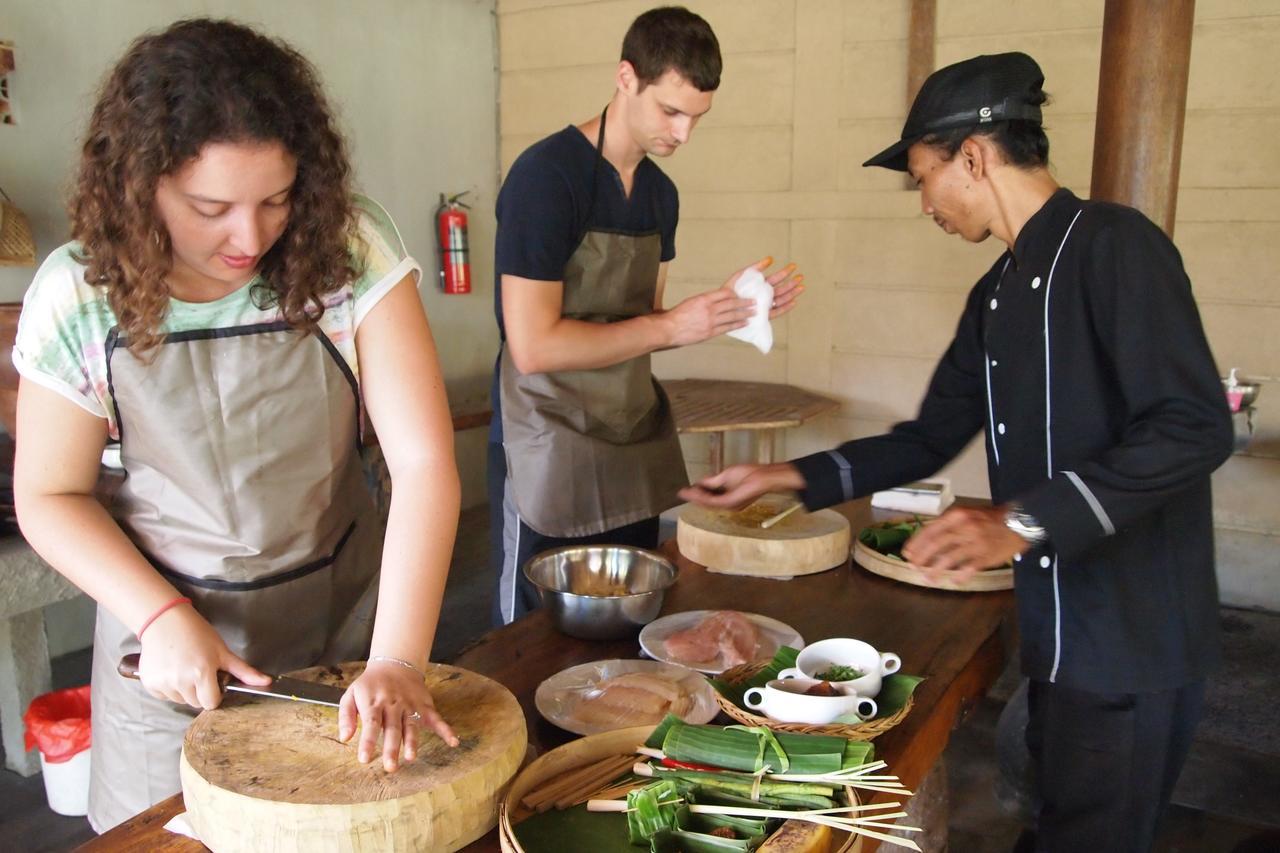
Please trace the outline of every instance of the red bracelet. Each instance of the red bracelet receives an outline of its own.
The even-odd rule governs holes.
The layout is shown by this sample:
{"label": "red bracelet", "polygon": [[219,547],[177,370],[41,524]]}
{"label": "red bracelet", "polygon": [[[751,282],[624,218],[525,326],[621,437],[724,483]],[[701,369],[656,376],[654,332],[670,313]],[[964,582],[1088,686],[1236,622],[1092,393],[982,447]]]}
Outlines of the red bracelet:
{"label": "red bracelet", "polygon": [[183,604],[192,604],[192,600],[187,597],[178,597],[164,604],[147,619],[136,633],[136,637],[140,640],[143,634],[157,618],[173,607]]}

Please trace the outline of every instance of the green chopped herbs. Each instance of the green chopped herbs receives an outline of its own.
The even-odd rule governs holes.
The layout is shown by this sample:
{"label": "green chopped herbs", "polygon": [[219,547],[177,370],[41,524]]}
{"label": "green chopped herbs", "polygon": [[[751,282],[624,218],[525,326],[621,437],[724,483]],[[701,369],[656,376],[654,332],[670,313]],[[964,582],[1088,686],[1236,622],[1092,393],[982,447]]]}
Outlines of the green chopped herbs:
{"label": "green chopped herbs", "polygon": [[901,549],[905,542],[924,525],[918,517],[913,520],[869,526],[861,531],[858,535],[859,540],[865,545],[883,554],[901,559]]}
{"label": "green chopped herbs", "polygon": [[831,666],[826,670],[816,675],[818,679],[826,681],[847,681],[857,679],[863,677],[864,673],[854,667],[836,664]]}

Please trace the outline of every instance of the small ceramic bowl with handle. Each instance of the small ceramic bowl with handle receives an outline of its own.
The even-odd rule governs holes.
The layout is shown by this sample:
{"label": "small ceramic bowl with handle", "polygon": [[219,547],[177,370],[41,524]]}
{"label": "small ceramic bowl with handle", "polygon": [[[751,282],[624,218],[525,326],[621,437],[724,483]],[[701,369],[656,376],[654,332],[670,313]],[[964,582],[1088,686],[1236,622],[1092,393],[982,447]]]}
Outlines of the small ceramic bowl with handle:
{"label": "small ceramic bowl with handle", "polygon": [[872,719],[878,711],[877,703],[871,698],[861,696],[848,685],[831,685],[835,695],[809,694],[808,690],[822,683],[817,680],[802,678],[773,679],[763,687],[749,688],[744,695],[744,704],[776,721],[814,725],[826,725],[843,716],[853,714],[862,720]]}
{"label": "small ceramic bowl with handle", "polygon": [[[902,665],[899,656],[890,652],[881,652],[866,642],[850,638],[831,638],[808,645],[798,655],[795,667],[785,669],[779,673],[779,679],[800,678],[829,681],[834,684],[851,686],[860,696],[871,698],[878,696],[882,686],[882,678],[898,671]],[[833,667],[846,667],[856,671],[858,677],[841,679],[829,677]]]}

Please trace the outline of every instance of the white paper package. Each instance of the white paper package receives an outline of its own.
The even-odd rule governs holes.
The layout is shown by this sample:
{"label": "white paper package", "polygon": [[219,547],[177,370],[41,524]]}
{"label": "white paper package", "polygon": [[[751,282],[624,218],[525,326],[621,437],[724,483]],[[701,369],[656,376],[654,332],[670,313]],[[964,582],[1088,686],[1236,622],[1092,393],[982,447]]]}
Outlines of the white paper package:
{"label": "white paper package", "polygon": [[772,328],[769,316],[773,301],[773,288],[765,279],[761,272],[753,267],[742,273],[732,287],[739,297],[754,300],[756,309],[745,327],[728,332],[729,336],[752,344],[761,352],[766,354],[770,352],[773,342]]}

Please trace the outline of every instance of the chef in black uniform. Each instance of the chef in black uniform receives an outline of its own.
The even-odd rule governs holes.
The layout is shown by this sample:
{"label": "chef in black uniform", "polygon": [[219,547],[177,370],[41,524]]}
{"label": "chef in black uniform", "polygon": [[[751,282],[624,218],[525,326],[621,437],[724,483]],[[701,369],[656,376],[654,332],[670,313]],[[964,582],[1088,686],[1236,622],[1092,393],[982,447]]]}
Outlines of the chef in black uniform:
{"label": "chef in black uniform", "polygon": [[1179,252],[1165,234],[1141,213],[1120,205],[1082,200],[1057,185],[1048,168],[1048,142],[1041,125],[1043,72],[1025,53],[971,58],[933,73],[915,100],[899,141],[863,164],[907,171],[920,187],[923,211],[945,231],[977,244],[992,235],[1009,247],[971,291],[952,343],[938,365],[916,418],[879,435],[778,465],[735,465],[685,490],[684,497],[711,506],[740,506],[769,491],[795,489],[811,510],[931,475],[959,454],[976,433],[984,434],[993,507],[951,509],[907,543],[904,553],[913,563],[960,578],[1013,560],[1023,671],[1030,678],[1028,744],[1035,762],[1041,806],[1034,849],[1049,851],[1148,851],[1201,714],[1204,680],[1219,656],[1210,475],[1231,453],[1233,426]]}

